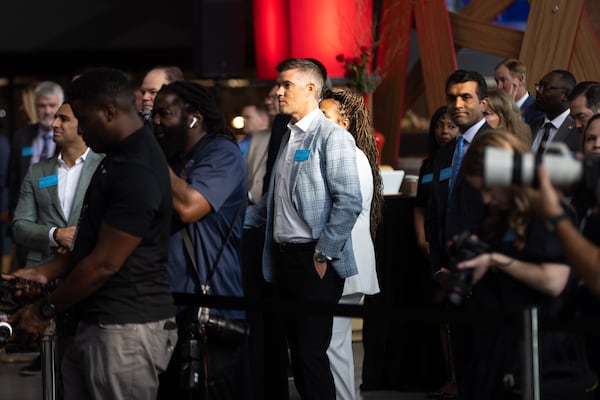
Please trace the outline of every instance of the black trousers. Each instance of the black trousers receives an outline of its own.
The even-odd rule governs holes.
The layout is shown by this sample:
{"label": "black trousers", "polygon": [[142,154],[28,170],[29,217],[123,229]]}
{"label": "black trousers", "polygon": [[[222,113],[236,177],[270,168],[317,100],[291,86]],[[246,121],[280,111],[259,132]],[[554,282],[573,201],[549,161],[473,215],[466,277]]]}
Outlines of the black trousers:
{"label": "black trousers", "polygon": [[[326,352],[331,339],[333,315],[305,313],[289,313],[284,319],[285,331],[290,349],[295,384],[302,399],[309,400],[332,400],[336,398],[335,386]],[[343,291],[344,279],[340,278],[329,262],[325,275],[321,280],[314,267],[313,256],[315,243],[282,249],[279,245],[274,243],[275,249],[274,253],[279,256],[276,278],[280,296],[289,300],[328,304],[337,304]]]}

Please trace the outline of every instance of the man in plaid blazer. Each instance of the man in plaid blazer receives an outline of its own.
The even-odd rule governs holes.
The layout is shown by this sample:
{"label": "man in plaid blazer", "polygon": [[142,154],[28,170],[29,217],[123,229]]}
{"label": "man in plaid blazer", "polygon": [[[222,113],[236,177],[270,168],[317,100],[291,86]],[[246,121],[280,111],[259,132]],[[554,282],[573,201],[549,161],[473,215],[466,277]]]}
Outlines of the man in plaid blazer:
{"label": "man in plaid blazer", "polygon": [[[263,258],[263,273],[266,280],[275,283],[282,297],[287,299],[330,304],[336,304],[342,294],[344,279],[357,273],[351,242],[351,231],[361,210],[362,204],[355,155],[355,142],[349,133],[324,117],[318,107],[318,101],[324,82],[318,66],[309,59],[288,59],[276,66],[279,72],[277,93],[281,112],[291,115],[289,131],[283,138],[267,193],[258,204],[247,211],[246,226],[257,227],[266,223],[266,234]],[[332,315],[290,314],[285,316],[285,330],[291,352],[295,383],[302,399],[335,399],[335,388],[326,353],[331,335]]]}

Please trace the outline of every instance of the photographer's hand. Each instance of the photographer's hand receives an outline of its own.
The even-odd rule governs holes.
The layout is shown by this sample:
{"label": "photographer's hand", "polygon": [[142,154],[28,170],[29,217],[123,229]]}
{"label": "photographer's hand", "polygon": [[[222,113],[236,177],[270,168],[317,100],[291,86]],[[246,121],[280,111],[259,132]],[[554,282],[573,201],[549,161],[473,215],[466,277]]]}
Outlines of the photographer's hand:
{"label": "photographer's hand", "polygon": [[532,209],[537,211],[543,217],[546,219],[559,215],[563,213],[563,209],[560,203],[560,198],[559,193],[552,185],[547,171],[543,166],[539,166],[537,172],[539,180],[539,188],[527,187],[525,188],[525,192],[531,203]]}
{"label": "photographer's hand", "polygon": [[494,263],[492,257],[492,253],[485,253],[478,256],[468,260],[458,263],[457,266],[458,269],[473,269],[472,284],[474,285],[481,280],[482,277],[486,274],[489,269]]}
{"label": "photographer's hand", "polygon": [[51,320],[42,318],[40,310],[41,305],[39,304],[30,304],[20,309],[9,318],[9,322],[15,326],[17,340],[22,343],[27,343],[41,339],[49,325]]}

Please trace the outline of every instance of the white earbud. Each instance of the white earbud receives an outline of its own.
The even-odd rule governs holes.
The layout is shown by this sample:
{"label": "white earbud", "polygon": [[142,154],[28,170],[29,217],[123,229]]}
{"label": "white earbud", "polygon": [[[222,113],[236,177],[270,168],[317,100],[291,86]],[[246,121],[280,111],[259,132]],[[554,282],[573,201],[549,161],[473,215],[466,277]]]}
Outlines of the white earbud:
{"label": "white earbud", "polygon": [[197,118],[195,117],[193,117],[192,121],[189,126],[189,128],[193,128],[195,126],[197,122]]}

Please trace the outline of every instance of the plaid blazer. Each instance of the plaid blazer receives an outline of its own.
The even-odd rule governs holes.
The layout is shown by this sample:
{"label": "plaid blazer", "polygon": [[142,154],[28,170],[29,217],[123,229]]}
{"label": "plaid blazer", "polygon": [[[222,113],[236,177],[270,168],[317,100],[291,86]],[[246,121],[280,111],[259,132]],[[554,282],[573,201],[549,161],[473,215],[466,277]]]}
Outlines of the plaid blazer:
{"label": "plaid blazer", "polygon": [[[316,248],[332,258],[331,264],[340,277],[345,278],[356,274],[357,270],[351,242],[351,231],[362,208],[362,201],[355,152],[355,143],[353,138],[348,132],[319,113],[308,128],[300,149],[311,150],[307,159],[294,161],[291,174],[290,196],[297,211],[312,231],[312,236],[317,242]],[[245,227],[258,227],[266,224],[265,244],[263,254],[263,274],[266,281],[272,282],[274,278],[272,261],[274,193],[275,172],[270,179],[268,191],[258,204],[248,209],[245,222]],[[289,130],[283,138],[275,164],[276,167],[283,151],[286,147],[290,134]]]}

